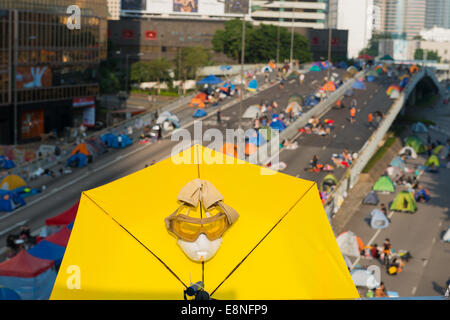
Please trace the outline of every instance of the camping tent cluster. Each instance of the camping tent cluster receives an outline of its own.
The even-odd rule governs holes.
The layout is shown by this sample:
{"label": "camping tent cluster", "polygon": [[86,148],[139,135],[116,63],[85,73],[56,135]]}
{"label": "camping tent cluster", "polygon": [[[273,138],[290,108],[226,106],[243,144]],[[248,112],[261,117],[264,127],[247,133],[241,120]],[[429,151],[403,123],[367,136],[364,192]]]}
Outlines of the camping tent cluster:
{"label": "camping tent cluster", "polygon": [[104,134],[100,140],[100,138],[90,138],[76,145],[72,151],[71,155],[67,161],[66,166],[69,167],[76,167],[80,168],[97,159],[97,157],[107,152],[107,146],[114,147],[118,147],[118,140],[123,141],[125,140],[127,142],[122,142],[122,145],[129,144],[132,142],[126,135],[127,138],[118,138],[112,134]]}
{"label": "camping tent cluster", "polygon": [[40,192],[40,190],[33,188],[29,187],[25,180],[19,176],[14,174],[10,174],[0,179],[0,212],[10,212],[21,206],[25,205],[24,197],[25,198],[29,196],[34,195]]}
{"label": "camping tent cluster", "polygon": [[316,62],[312,63],[312,64],[309,70],[311,71],[318,72],[322,70],[325,70],[332,67],[332,65],[330,62],[326,61],[318,61],[320,62]]}
{"label": "camping tent cluster", "polygon": [[10,169],[15,167],[15,164],[13,160],[9,159],[9,157],[5,156],[0,156],[0,169]]}
{"label": "camping tent cluster", "polygon": [[17,299],[30,300],[44,300],[49,299],[56,278],[57,272],[62,261],[70,236],[73,226],[74,221],[78,208],[78,201],[74,206],[58,215],[46,220],[46,226],[57,228],[57,231],[44,238],[39,240],[37,244],[27,250],[22,250],[12,258],[0,264],[0,287],[5,287],[14,292],[18,295]]}
{"label": "camping tent cluster", "polygon": [[408,84],[410,80],[410,74],[412,74],[418,71],[418,66],[416,65],[412,65],[409,69],[409,74],[402,74],[402,75],[398,77],[398,84],[394,84],[388,87],[386,94],[392,99],[397,99],[399,96],[401,92]]}

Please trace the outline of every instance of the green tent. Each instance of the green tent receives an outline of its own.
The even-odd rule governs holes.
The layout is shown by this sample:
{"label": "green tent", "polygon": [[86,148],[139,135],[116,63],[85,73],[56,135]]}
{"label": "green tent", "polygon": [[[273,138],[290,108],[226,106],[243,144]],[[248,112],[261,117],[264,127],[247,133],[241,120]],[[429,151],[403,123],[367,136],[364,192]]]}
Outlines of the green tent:
{"label": "green tent", "polygon": [[433,154],[438,155],[440,152],[444,147],[443,145],[440,145],[436,146],[433,150]]}
{"label": "green tent", "polygon": [[295,101],[301,106],[305,105],[304,104],[304,99],[301,95],[297,94],[293,94],[289,99],[288,102],[288,106],[291,102]]}
{"label": "green tent", "polygon": [[411,136],[411,137],[406,138],[405,142],[405,146],[409,146],[413,148],[418,154],[423,153],[426,151],[425,147],[422,142],[419,138],[415,136]]}
{"label": "green tent", "polygon": [[316,71],[317,72],[321,71],[320,67],[316,65],[314,65],[308,70],[312,71]]}
{"label": "green tent", "polygon": [[338,184],[338,180],[331,174],[329,174],[325,176],[320,185],[320,191],[327,191],[327,193],[332,186],[336,186]]}
{"label": "green tent", "polygon": [[382,192],[393,192],[395,191],[395,187],[394,184],[388,176],[381,176],[378,180],[373,187],[374,192],[375,191]]}
{"label": "green tent", "polygon": [[394,60],[390,55],[386,54],[386,55],[379,59],[382,60],[388,60],[393,61]]}
{"label": "green tent", "polygon": [[417,209],[416,201],[411,193],[407,191],[401,191],[395,198],[390,207],[390,210],[394,211],[407,212],[414,213]]}
{"label": "green tent", "polygon": [[440,167],[440,163],[437,156],[434,154],[432,155],[428,158],[428,159],[425,164],[425,166],[430,167],[432,165],[434,165],[434,167],[438,168]]}

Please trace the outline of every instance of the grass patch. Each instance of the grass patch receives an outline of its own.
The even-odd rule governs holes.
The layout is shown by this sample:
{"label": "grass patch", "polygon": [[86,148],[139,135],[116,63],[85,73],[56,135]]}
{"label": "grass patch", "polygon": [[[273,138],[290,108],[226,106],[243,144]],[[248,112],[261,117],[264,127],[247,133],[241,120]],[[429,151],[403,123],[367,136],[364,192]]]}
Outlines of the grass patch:
{"label": "grass patch", "polygon": [[405,116],[400,116],[397,118],[398,122],[408,125],[410,125],[417,122],[421,122],[426,125],[428,126],[431,125],[435,125],[435,122],[431,120],[414,116],[408,115],[403,115]]}
{"label": "grass patch", "polygon": [[363,170],[362,172],[364,173],[368,173],[375,165],[380,159],[382,159],[385,154],[388,150],[395,142],[397,138],[397,136],[393,135],[387,139],[382,147],[381,146],[368,162],[366,166]]}

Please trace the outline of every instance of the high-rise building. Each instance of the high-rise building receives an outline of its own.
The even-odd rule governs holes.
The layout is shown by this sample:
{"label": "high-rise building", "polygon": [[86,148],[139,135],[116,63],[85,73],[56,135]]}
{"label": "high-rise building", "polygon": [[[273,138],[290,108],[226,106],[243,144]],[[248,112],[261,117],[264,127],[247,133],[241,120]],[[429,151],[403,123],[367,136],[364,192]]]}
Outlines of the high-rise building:
{"label": "high-rise building", "polygon": [[420,31],[425,28],[425,23],[427,0],[381,0],[380,3],[382,19],[381,28],[381,32],[390,34],[393,38],[404,39],[411,39],[419,35]]}
{"label": "high-rise building", "polygon": [[378,0],[362,0],[358,1],[350,0],[329,0],[330,26],[337,29],[348,30],[348,55],[351,59],[357,57],[362,49],[367,46],[368,42],[371,38],[373,33],[378,31],[381,27],[381,9]]}
{"label": "high-rise building", "polygon": [[438,27],[446,29],[450,29],[450,0],[426,0],[426,10],[425,27],[428,29],[435,27]]}
{"label": "high-rise building", "polygon": [[[0,144],[8,144],[38,139],[45,133],[54,132],[62,134],[65,128],[80,125],[83,118],[88,118],[91,123],[95,104],[95,97],[99,93],[98,68],[101,60],[106,58],[107,36],[107,21],[106,0],[2,0],[2,6],[0,10]],[[71,14],[67,14],[67,8],[72,5],[76,5],[81,9],[80,29],[71,29],[66,25]]]}
{"label": "high-rise building", "polygon": [[107,0],[108,14],[108,20],[120,20],[120,14],[121,4],[121,0]]}

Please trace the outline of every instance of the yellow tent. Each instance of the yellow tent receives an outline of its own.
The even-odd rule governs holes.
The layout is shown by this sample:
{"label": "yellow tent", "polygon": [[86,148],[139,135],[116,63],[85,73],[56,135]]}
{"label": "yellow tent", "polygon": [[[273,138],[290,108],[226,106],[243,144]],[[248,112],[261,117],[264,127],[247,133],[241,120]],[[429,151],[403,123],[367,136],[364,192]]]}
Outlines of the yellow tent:
{"label": "yellow tent", "polygon": [[[205,290],[217,299],[354,299],[359,297],[335,238],[320,200],[316,183],[266,169],[197,145],[179,154],[140,171],[97,188],[83,192],[73,230],[50,299],[183,299],[183,292],[188,285],[204,279]],[[202,264],[189,259],[179,247],[174,236],[167,231],[164,219],[178,208],[177,196],[181,188],[191,181],[198,178],[209,181],[224,196],[224,202],[239,212],[239,219],[224,233],[222,243],[215,256]],[[225,164],[217,164],[221,159]],[[160,181],[155,184],[148,181]]]}
{"label": "yellow tent", "polygon": [[25,181],[20,177],[16,175],[9,175],[7,176],[1,180],[0,185],[0,189],[14,190],[15,189],[26,186],[27,185]]}

